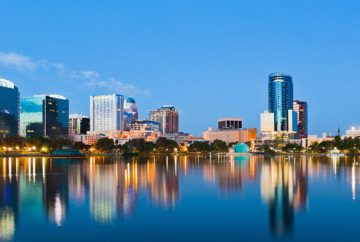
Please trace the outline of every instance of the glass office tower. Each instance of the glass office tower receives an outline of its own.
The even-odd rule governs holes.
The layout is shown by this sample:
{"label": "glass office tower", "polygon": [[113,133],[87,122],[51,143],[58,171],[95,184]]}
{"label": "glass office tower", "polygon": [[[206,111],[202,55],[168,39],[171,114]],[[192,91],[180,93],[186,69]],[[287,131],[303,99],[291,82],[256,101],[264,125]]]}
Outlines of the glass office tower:
{"label": "glass office tower", "polygon": [[269,112],[274,113],[274,117],[275,131],[289,131],[288,123],[289,119],[288,115],[288,111],[293,109],[293,87],[292,76],[280,73],[274,73],[269,75],[269,95],[268,106]]}
{"label": "glass office tower", "polygon": [[58,95],[36,95],[32,97],[25,97],[21,98],[21,110],[20,117],[21,121],[20,128],[20,132],[21,136],[28,137],[46,137],[50,138],[59,137],[68,137],[69,108],[69,101],[62,96]]}
{"label": "glass office tower", "polygon": [[20,117],[20,135],[24,137],[44,137],[43,118],[43,104],[44,96],[34,96],[32,97],[22,97],[20,104],[21,108]]}
{"label": "glass office tower", "polygon": [[8,136],[14,136],[18,135],[19,131],[19,97],[20,95],[17,87],[13,83],[9,81],[4,79],[0,79],[0,137],[2,138]]}

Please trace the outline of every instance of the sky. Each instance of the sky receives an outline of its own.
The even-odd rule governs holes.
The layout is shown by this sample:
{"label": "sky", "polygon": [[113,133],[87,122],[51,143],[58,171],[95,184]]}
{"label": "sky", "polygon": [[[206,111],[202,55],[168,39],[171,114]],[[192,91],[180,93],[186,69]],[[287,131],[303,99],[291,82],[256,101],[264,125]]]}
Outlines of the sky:
{"label": "sky", "polygon": [[89,114],[89,95],[116,93],[134,97],[137,102],[141,118],[148,118],[148,112],[163,105],[174,105],[180,113],[180,130],[198,135],[209,127],[216,127],[217,119],[224,117],[243,117],[245,127],[259,127],[260,113],[267,108],[267,95],[268,75],[273,72],[283,72],[292,75],[294,84],[294,98],[307,101],[309,109],[309,132],[317,134],[324,132],[335,133],[339,126],[343,133],[349,126],[360,124],[359,99],[360,82],[359,78],[360,62],[360,0],[307,0],[297,1],[287,0],[130,0],[126,1],[110,0],[69,0],[55,1],[41,0],[33,1],[1,0],[0,5],[0,77],[13,81],[19,88],[21,96],[59,93],[70,99],[70,113]]}

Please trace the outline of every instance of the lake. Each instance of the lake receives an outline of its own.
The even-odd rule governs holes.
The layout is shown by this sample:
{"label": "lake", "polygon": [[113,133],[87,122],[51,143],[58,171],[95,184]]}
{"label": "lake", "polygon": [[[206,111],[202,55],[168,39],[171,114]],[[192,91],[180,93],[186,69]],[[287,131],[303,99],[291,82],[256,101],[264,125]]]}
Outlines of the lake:
{"label": "lake", "polygon": [[94,157],[83,159],[19,158],[0,158],[0,241],[6,241],[326,241],[360,241],[360,206],[359,197],[360,167],[357,158],[349,157],[335,158],[320,156],[280,156],[268,157],[254,156],[221,157],[185,156],[165,156],[142,158]]}

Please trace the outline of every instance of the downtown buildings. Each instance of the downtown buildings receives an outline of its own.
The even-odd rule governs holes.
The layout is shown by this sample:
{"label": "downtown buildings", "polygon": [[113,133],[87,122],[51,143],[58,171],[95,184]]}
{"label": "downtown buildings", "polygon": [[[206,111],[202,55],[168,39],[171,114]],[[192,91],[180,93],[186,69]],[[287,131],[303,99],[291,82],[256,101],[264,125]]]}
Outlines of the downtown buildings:
{"label": "downtown buildings", "polygon": [[90,131],[95,132],[116,132],[124,130],[124,124],[125,126],[124,117],[124,96],[117,94],[108,95],[90,96]]}
{"label": "downtown buildings", "polygon": [[268,110],[261,113],[260,118],[261,138],[264,140],[283,139],[287,140],[297,138],[299,139],[306,138],[308,134],[307,107],[307,103],[302,101],[293,101],[293,81],[291,76],[283,73],[274,73],[269,75],[268,90]]}
{"label": "downtown buildings", "polygon": [[293,102],[293,109],[295,113],[296,111],[297,117],[297,132],[296,137],[299,139],[307,138],[308,136],[308,111],[307,102],[303,101],[295,100]]}
{"label": "downtown buildings", "polygon": [[257,129],[253,128],[243,129],[243,120],[240,118],[224,118],[218,120],[218,129],[214,130],[210,128],[207,131],[203,132],[203,138],[204,140],[212,142],[216,140],[221,140],[229,144],[234,143],[238,143],[251,142],[256,140],[257,136]]}
{"label": "downtown buildings", "polygon": [[150,111],[150,119],[151,121],[155,121],[160,123],[160,127],[162,134],[166,135],[167,134],[175,134],[179,132],[179,114],[176,110],[174,106],[162,106],[162,107],[156,110],[152,111]]}
{"label": "downtown buildings", "polygon": [[78,135],[86,135],[87,133],[90,129],[90,118],[86,116],[77,114],[71,114],[69,117],[69,136],[74,142],[73,137],[74,137]]}
{"label": "downtown buildings", "polygon": [[137,105],[135,99],[131,97],[127,97],[124,104],[124,115],[125,129],[129,129],[129,125],[130,125],[133,123],[138,120],[138,112]]}
{"label": "downtown buildings", "polygon": [[21,111],[20,114],[20,135],[24,137],[39,137],[50,138],[61,137],[68,138],[69,112],[69,100],[60,95],[54,94],[52,95],[35,95],[31,97],[22,97],[20,100]]}
{"label": "downtown buildings", "polygon": [[2,138],[8,136],[13,136],[18,135],[19,129],[19,101],[20,95],[17,87],[10,81],[4,79],[0,79],[0,137]]}

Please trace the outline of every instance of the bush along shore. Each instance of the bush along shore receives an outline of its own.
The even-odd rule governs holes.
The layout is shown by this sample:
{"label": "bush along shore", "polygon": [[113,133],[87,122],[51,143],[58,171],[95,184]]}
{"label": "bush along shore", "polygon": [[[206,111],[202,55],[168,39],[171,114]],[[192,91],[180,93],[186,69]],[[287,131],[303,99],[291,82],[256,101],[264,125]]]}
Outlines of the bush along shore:
{"label": "bush along shore", "polygon": [[188,146],[186,145],[179,144],[175,141],[161,137],[155,142],[149,142],[144,139],[133,139],[122,145],[115,145],[112,139],[106,138],[99,139],[94,146],[86,145],[80,142],[71,142],[69,139],[63,138],[50,139],[46,138],[32,138],[12,137],[8,137],[0,140],[0,156],[49,156],[53,151],[65,148],[79,150],[86,155],[115,155],[134,156],[148,154],[171,154],[175,153],[180,154],[222,153],[228,152],[229,147],[224,141],[216,140],[213,142],[206,142],[196,141]]}
{"label": "bush along shore", "polygon": [[[161,137],[155,142],[149,142],[144,139],[133,139],[122,145],[115,145],[112,139],[106,138],[99,139],[95,144],[91,146],[78,142],[73,142],[65,138],[54,138],[56,139],[40,138],[7,137],[0,140],[0,156],[46,156],[52,154],[52,151],[65,148],[79,150],[86,155],[117,155],[132,156],[152,154],[215,154],[228,153],[233,144],[227,144],[219,139],[212,142],[200,141],[195,141],[188,145],[184,144],[179,144],[172,140]],[[263,144],[250,153],[255,154],[278,155],[290,154],[295,154],[324,155],[329,153],[335,149],[339,150],[342,154],[355,156],[360,154],[360,137],[356,138],[346,138],[342,139],[338,136],[332,140],[324,141],[320,143],[315,142],[306,149],[297,144],[291,143],[286,144],[282,143]]]}

